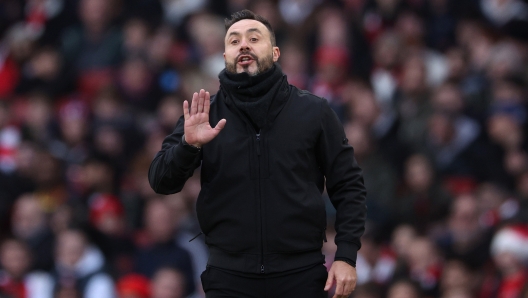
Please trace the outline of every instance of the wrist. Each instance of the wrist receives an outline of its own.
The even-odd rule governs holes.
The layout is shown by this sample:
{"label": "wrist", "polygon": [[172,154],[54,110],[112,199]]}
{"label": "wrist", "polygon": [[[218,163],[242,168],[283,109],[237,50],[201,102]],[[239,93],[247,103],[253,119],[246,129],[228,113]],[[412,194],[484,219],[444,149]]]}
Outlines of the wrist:
{"label": "wrist", "polygon": [[185,134],[183,134],[182,137],[182,142],[183,146],[185,146],[189,147],[198,151],[201,149],[201,145],[199,144],[191,144],[187,142],[185,138]]}
{"label": "wrist", "polygon": [[356,262],[353,261],[349,259],[345,258],[337,258],[333,261],[341,261],[348,264],[349,265],[355,268],[356,266]]}

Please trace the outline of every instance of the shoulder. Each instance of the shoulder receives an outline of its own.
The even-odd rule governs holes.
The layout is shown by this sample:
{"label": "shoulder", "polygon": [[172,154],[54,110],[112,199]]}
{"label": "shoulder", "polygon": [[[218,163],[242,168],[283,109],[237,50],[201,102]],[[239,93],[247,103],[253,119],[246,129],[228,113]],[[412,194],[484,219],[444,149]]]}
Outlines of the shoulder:
{"label": "shoulder", "polygon": [[303,102],[307,104],[312,104],[321,105],[327,103],[327,101],[325,98],[318,96],[314,94],[309,91],[300,89],[295,86],[291,85],[290,84],[291,94],[291,98],[294,100],[298,100]]}

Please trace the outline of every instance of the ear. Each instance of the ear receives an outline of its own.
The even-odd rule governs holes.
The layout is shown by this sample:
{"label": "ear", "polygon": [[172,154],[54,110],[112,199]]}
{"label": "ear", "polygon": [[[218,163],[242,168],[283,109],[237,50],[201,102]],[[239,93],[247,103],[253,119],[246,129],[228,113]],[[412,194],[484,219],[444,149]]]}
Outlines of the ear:
{"label": "ear", "polygon": [[273,61],[276,62],[277,62],[280,56],[280,50],[277,46],[273,47],[272,51],[273,55]]}
{"label": "ear", "polygon": [[223,56],[225,61],[226,59],[226,55],[224,51]]}

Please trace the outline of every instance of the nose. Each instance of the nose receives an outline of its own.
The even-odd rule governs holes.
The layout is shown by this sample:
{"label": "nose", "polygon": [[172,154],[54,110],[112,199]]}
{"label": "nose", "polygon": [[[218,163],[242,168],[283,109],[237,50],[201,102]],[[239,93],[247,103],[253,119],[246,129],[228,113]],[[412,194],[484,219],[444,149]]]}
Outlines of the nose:
{"label": "nose", "polygon": [[249,49],[249,45],[245,38],[241,40],[240,45],[240,50],[241,52],[248,51]]}

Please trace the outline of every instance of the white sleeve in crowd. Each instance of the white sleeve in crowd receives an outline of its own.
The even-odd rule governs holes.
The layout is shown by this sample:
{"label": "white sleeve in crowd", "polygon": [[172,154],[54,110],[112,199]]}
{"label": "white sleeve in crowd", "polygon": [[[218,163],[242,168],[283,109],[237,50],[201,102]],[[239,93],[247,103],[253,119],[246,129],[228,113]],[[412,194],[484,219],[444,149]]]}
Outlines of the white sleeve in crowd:
{"label": "white sleeve in crowd", "polygon": [[117,296],[115,290],[114,282],[109,275],[103,273],[94,276],[91,278],[86,287],[83,297],[88,298],[116,298]]}
{"label": "white sleeve in crowd", "polygon": [[52,298],[53,296],[54,283],[52,278],[50,274],[43,272],[35,272],[27,275],[25,279],[25,284],[27,292],[27,298]]}

